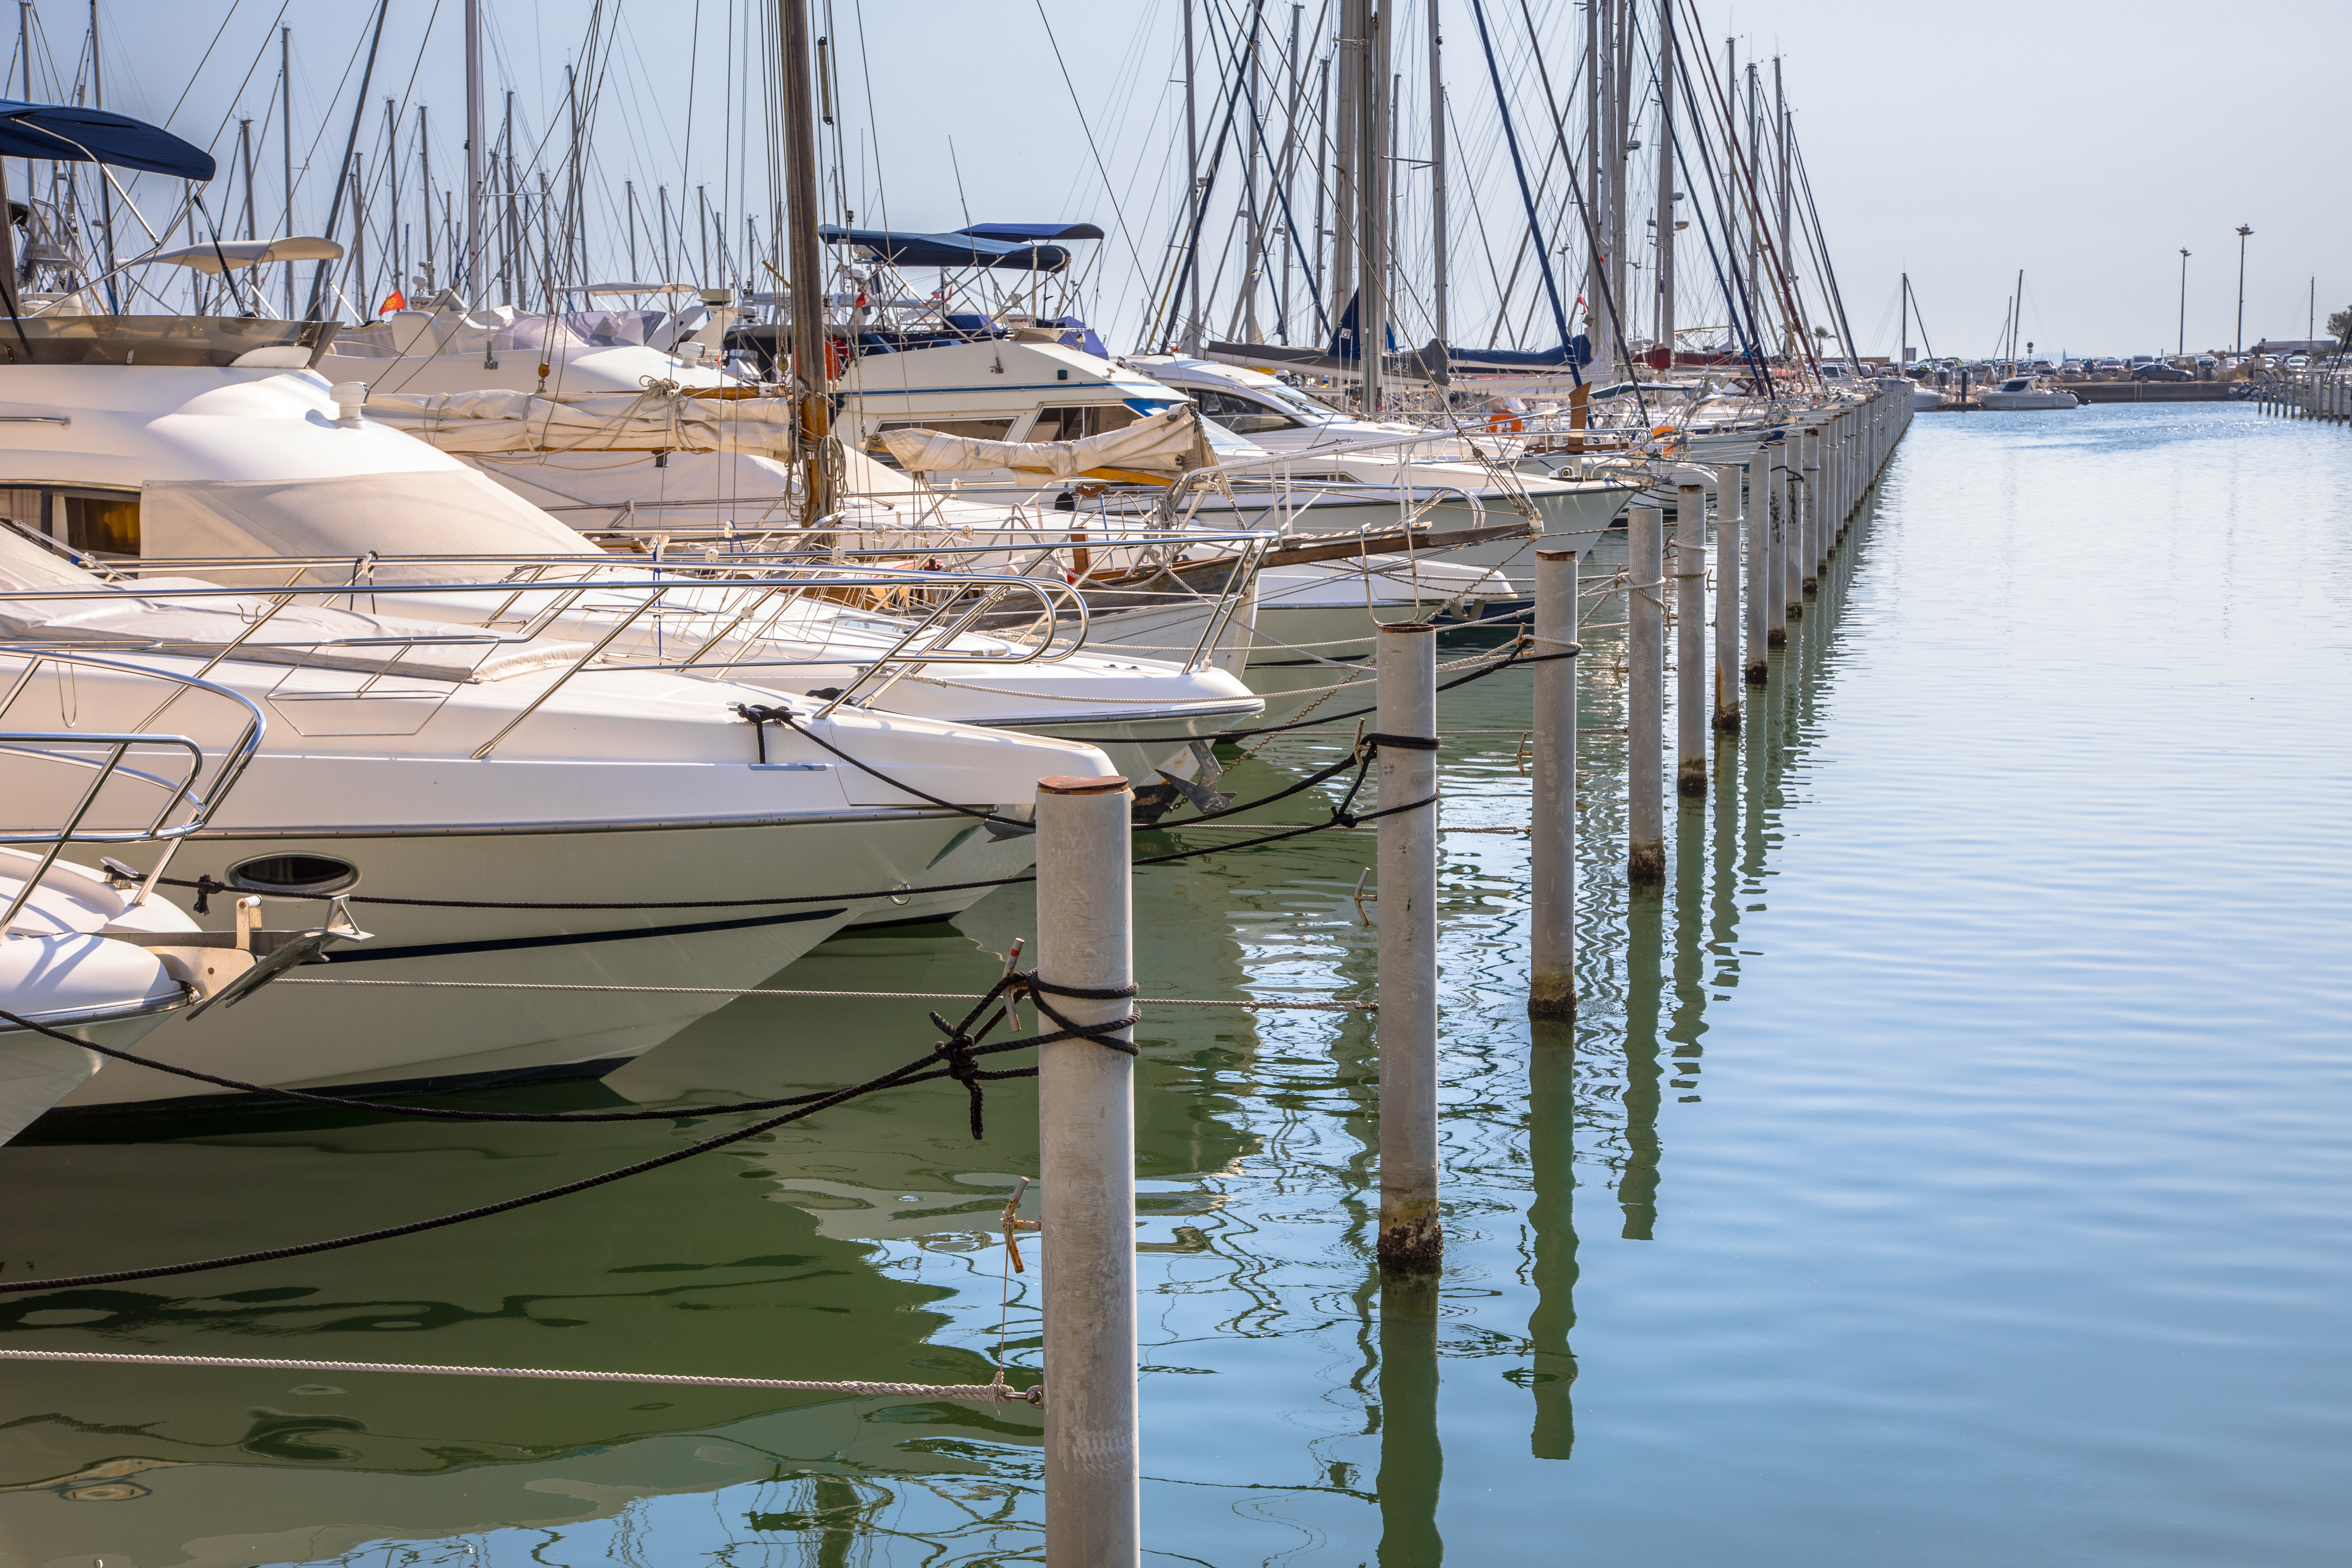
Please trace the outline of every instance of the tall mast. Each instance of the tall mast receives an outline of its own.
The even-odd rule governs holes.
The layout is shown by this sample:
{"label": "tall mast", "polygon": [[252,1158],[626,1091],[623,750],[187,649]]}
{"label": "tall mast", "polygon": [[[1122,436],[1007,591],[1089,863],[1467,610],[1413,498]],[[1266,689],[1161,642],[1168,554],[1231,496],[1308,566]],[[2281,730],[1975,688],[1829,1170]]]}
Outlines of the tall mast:
{"label": "tall mast", "polygon": [[1585,79],[1588,201],[1591,243],[1584,295],[1588,343],[1595,362],[1605,366],[1613,357],[1611,313],[1604,306],[1607,258],[1605,146],[1602,135],[1604,96],[1602,79],[1605,32],[1600,0],[1589,0],[1587,10]]}
{"label": "tall mast", "polygon": [[256,207],[253,185],[254,174],[254,160],[251,135],[252,120],[248,118],[239,120],[238,154],[244,185],[243,216],[244,239],[252,240],[257,237],[256,224]]}
{"label": "tall mast", "polygon": [[581,157],[581,120],[574,67],[566,65],[566,100],[569,116],[565,239],[565,264],[560,278],[566,283],[584,283],[584,230],[580,220],[583,200]]}
{"label": "tall mast", "polygon": [[1433,323],[1436,341],[1442,345],[1450,345],[1448,317],[1448,232],[1446,197],[1445,100],[1443,72],[1440,8],[1435,0],[1429,0],[1428,17],[1430,136],[1432,177],[1433,278]]}
{"label": "tall mast", "polygon": [[[1723,84],[1727,98],[1724,105],[1723,132],[1726,143],[1726,177],[1733,183],[1733,198],[1725,208],[1725,249],[1727,261],[1735,270],[1740,266],[1738,248],[1743,216],[1737,193],[1742,158],[1739,129],[1738,124],[1738,86],[1735,39],[1727,38]],[[1746,275],[1739,278],[1738,298],[1728,302],[1735,315],[1734,342],[1744,342],[1746,333],[1738,321],[1747,308],[1748,294]]]}
{"label": "tall mast", "polygon": [[[90,0],[89,10],[90,70],[90,103],[93,108],[103,108],[102,73],[101,69],[98,0]],[[97,171],[101,206],[101,223],[107,271],[110,275],[115,268],[115,245],[112,226],[111,184],[101,168]],[[288,270],[289,315],[291,315],[292,275],[290,265]],[[108,286],[110,300],[113,298],[114,286],[110,276]]]}
{"label": "tall mast", "polygon": [[1283,226],[1288,240],[1282,252],[1282,274],[1276,329],[1278,341],[1288,344],[1293,295],[1292,273],[1295,261],[1300,254],[1300,237],[1295,232],[1293,195],[1303,89],[1300,32],[1303,19],[1303,0],[1296,0],[1291,8],[1290,34],[1286,58],[1289,79],[1288,106],[1286,116],[1286,145],[1278,176],[1282,197]]}
{"label": "tall mast", "polygon": [[1315,159],[1315,216],[1310,246],[1303,254],[1309,258],[1306,264],[1317,288],[1336,310],[1339,307],[1329,286],[1332,276],[1326,264],[1325,235],[1330,226],[1326,202],[1334,185],[1327,163],[1332,127],[1331,60],[1328,58],[1318,64],[1318,100]]}
{"label": "tall mast", "polygon": [[464,20],[465,36],[467,195],[464,263],[455,270],[462,280],[468,301],[478,300],[482,292],[478,280],[485,252],[483,230],[484,182],[483,178],[484,114],[482,99],[479,0],[466,0]]}
{"label": "tall mast", "polygon": [[[1789,129],[1781,61],[1776,55],[1773,63],[1778,178],[1779,263],[1785,278],[1791,305],[1801,317],[1801,308],[1796,288],[1798,275],[1791,246],[1791,202]],[[1802,324],[1800,319],[1791,318],[1787,326],[1789,340],[1786,352],[1792,360],[1801,357],[1801,345],[1795,341]]]}
{"label": "tall mast", "polygon": [[527,300],[523,279],[525,235],[521,218],[520,194],[513,133],[513,90],[505,91],[501,144],[504,150],[505,224],[507,266],[501,303],[515,303]]}
{"label": "tall mast", "polygon": [[1187,216],[1186,276],[1184,283],[1185,308],[1181,334],[1181,344],[1185,353],[1197,355],[1201,351],[1200,246],[1202,230],[1196,91],[1196,58],[1193,0],[1186,0],[1183,12],[1185,115],[1188,184],[1185,210]]}
{"label": "tall mast", "polygon": [[[32,0],[19,0],[19,54],[22,64],[22,100],[33,102],[33,81],[29,46],[29,17]],[[28,156],[26,161],[26,190],[28,207],[36,194],[35,161]]]}
{"label": "tall mast", "polygon": [[1898,369],[1908,365],[1910,358],[1907,348],[1909,297],[1907,272],[1901,274],[1898,328],[1898,341],[1896,346],[1896,357]]}
{"label": "tall mast", "polygon": [[1258,287],[1264,266],[1264,211],[1260,197],[1260,53],[1264,0],[1252,0],[1245,74],[1246,110],[1252,122],[1245,137],[1244,204],[1246,225],[1242,291],[1243,341],[1261,343],[1264,339],[1257,314]]}
{"label": "tall mast", "polygon": [[[285,202],[281,235],[293,236],[293,163],[291,149],[290,68],[290,26],[281,26],[281,156]],[[293,264],[289,261],[285,264],[285,282],[286,317],[290,320],[295,314]],[[96,0],[91,0],[94,18]],[[109,225],[110,247],[110,221]]]}
{"label": "tall mast", "polygon": [[1665,357],[1662,369],[1671,371],[1675,340],[1674,87],[1675,83],[1675,0],[1659,0],[1659,33],[1656,56],[1658,87],[1657,153],[1657,193],[1655,257],[1657,297],[1657,347]]}
{"label": "tall mast", "polygon": [[430,165],[427,108],[420,103],[417,109],[417,143],[420,174],[420,213],[425,239],[424,275],[428,288],[436,289],[442,285],[436,268],[435,217],[431,204],[433,190]]}
{"label": "tall mast", "polygon": [[1760,75],[1752,58],[1747,69],[1748,104],[1747,148],[1748,225],[1748,264],[1751,324],[1757,332],[1756,351],[1759,355],[1768,352],[1759,318],[1767,298],[1759,277],[1763,220],[1758,203],[1757,167],[1762,150],[1760,117]]}
{"label": "tall mast", "polygon": [[1389,204],[1388,131],[1391,115],[1390,31],[1385,5],[1376,7],[1368,1],[1363,6],[1368,25],[1360,55],[1363,65],[1359,119],[1362,128],[1357,160],[1360,201],[1358,223],[1359,279],[1359,340],[1363,391],[1360,408],[1369,416],[1381,409],[1381,376],[1387,336]]}
{"label": "tall mast", "polygon": [[830,409],[824,315],[824,295],[818,248],[819,200],[814,101],[810,77],[810,29],[806,0],[782,0],[781,71],[782,76],[788,235],[786,240],[793,342],[793,370],[800,404],[797,434],[803,501],[802,522],[806,526],[833,510],[834,498],[823,450],[829,433]]}
{"label": "tall mast", "polygon": [[[374,316],[366,269],[366,247],[367,216],[364,202],[361,156],[354,149],[348,157],[349,175],[354,204],[354,221],[352,277],[359,298],[353,302],[355,312],[362,324]],[[355,125],[363,107],[363,97],[359,110],[355,110]]]}
{"label": "tall mast", "polygon": [[[1335,312],[1344,313],[1359,288],[1358,247],[1359,211],[1358,171],[1365,42],[1370,26],[1370,0],[1341,0],[1339,30],[1335,47],[1336,105],[1332,130],[1333,194],[1330,300]],[[1358,312],[1359,345],[1360,342],[1361,310]]]}
{"label": "tall mast", "polygon": [[1626,284],[1630,190],[1629,173],[1632,107],[1632,26],[1631,0],[1604,0],[1611,26],[1608,62],[1608,113],[1609,181],[1607,245],[1609,258],[1610,298],[1616,317],[1612,336],[1621,358],[1627,351],[1629,326],[1623,316],[1629,301]]}

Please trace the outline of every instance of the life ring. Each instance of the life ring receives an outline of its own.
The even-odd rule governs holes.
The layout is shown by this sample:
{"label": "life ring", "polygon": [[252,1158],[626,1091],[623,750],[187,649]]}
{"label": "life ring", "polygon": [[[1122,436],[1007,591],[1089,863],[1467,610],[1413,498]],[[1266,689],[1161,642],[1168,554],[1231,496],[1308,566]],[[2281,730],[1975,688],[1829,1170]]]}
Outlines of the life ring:
{"label": "life ring", "polygon": [[1520,433],[1524,431],[1524,420],[1519,416],[1506,410],[1496,410],[1489,415],[1486,422],[1486,430],[1494,433]]}
{"label": "life ring", "polygon": [[1662,425],[1653,428],[1651,435],[1655,455],[1669,460],[1679,459],[1687,450],[1687,435],[1672,425]]}

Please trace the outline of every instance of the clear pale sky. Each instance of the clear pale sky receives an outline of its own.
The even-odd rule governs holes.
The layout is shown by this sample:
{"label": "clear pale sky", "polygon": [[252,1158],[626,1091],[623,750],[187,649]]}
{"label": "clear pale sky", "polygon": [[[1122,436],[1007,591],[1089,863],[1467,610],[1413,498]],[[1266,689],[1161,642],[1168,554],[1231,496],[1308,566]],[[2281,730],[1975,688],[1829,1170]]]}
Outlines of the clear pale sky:
{"label": "clear pale sky", "polygon": [[[2228,7],[2175,0],[1984,0],[1964,6],[1744,0],[1699,7],[1714,58],[1737,36],[1742,59],[1780,52],[1852,325],[1865,353],[1893,345],[1897,276],[1907,269],[1938,353],[1989,353],[2020,268],[2025,270],[2024,336],[2075,353],[2169,350],[2179,308],[2180,247],[2190,248],[2186,334],[2192,350],[2232,340],[2239,224],[2250,224],[2245,338],[2304,335],[2309,279],[2317,277],[2320,318],[2352,302],[2352,205],[2342,199],[2343,94],[2326,84],[2352,57],[2352,5],[2294,0]],[[1087,285],[1086,310],[1131,343],[1181,188],[1176,0],[814,0],[819,26],[841,39],[842,179],[862,218],[943,230],[973,219],[1090,218],[1112,233]],[[368,6],[347,0],[236,0],[233,6],[100,0],[108,105],[160,120],[227,157],[238,112],[257,118],[262,232],[283,198],[276,119],[278,22],[292,25],[297,165],[296,227],[316,232],[348,121]],[[759,135],[761,0],[606,0],[607,75],[589,153],[602,274],[627,271],[618,216],[624,179],[680,195],[705,184],[739,237],[745,210],[765,216],[767,153]],[[1525,231],[1468,0],[1440,0],[1453,118],[1456,341],[1486,341],[1498,278]],[[413,106],[429,105],[436,184],[462,166],[460,0],[395,0],[360,144],[372,171],[383,144],[382,99],[404,100],[404,177],[414,189]],[[564,66],[581,59],[592,0],[486,0],[493,112],[511,87],[528,140],[561,126]],[[1425,0],[1398,0],[1401,155],[1425,157]],[[1517,0],[1486,4],[1531,159],[1547,146]],[[87,12],[55,1],[37,5],[36,98],[51,96],[50,59],[72,80]],[[1402,185],[1405,292],[1426,289],[1425,175],[1410,164]],[[1556,91],[1575,73],[1580,10],[1533,4]],[[1267,0],[1268,26],[1287,30],[1287,0]],[[138,194],[151,211],[173,199],[149,181]],[[1208,9],[1246,15],[1246,0],[1199,0]],[[1303,21],[1310,35],[1325,0],[1309,0]]]}

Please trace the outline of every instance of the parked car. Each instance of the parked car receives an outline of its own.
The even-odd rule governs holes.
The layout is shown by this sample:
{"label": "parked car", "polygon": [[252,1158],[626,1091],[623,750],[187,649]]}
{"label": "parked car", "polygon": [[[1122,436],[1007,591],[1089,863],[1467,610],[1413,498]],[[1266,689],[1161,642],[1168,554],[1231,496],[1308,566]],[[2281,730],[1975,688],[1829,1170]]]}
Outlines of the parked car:
{"label": "parked car", "polygon": [[2308,368],[2309,361],[2305,354],[2295,354],[2288,357],[2285,362],[2286,368],[2298,370]]}
{"label": "parked car", "polygon": [[2166,363],[2158,362],[2140,364],[2132,371],[2131,379],[2140,382],[2181,382],[2194,379],[2191,373]]}

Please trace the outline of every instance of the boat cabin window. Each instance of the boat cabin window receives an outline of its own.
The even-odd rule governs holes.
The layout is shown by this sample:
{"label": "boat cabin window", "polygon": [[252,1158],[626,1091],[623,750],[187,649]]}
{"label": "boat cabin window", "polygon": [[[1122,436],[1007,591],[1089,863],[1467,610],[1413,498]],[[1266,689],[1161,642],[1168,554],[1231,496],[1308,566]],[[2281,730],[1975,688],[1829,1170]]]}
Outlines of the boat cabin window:
{"label": "boat cabin window", "polygon": [[29,531],[52,539],[75,550],[108,556],[137,557],[141,552],[140,497],[138,491],[57,487],[28,487],[0,489],[0,516]]}
{"label": "boat cabin window", "polygon": [[2001,384],[2000,391],[2008,393],[2018,393],[2029,390],[2030,383],[2028,379],[2020,377],[2008,380]]}
{"label": "boat cabin window", "polygon": [[1235,393],[1199,388],[1193,394],[1204,416],[1237,435],[1252,435],[1303,426],[1303,421],[1281,412],[1270,405]]}
{"label": "boat cabin window", "polygon": [[1066,442],[1103,434],[1132,425],[1141,416],[1123,404],[1046,406],[1039,410],[1035,421],[1025,439],[1030,443]]}
{"label": "boat cabin window", "polygon": [[894,469],[902,468],[880,438],[882,432],[910,429],[927,429],[948,435],[982,440],[1006,441],[1016,416],[1009,415],[999,417],[951,419],[932,419],[897,417],[880,420],[866,443],[866,454]]}

